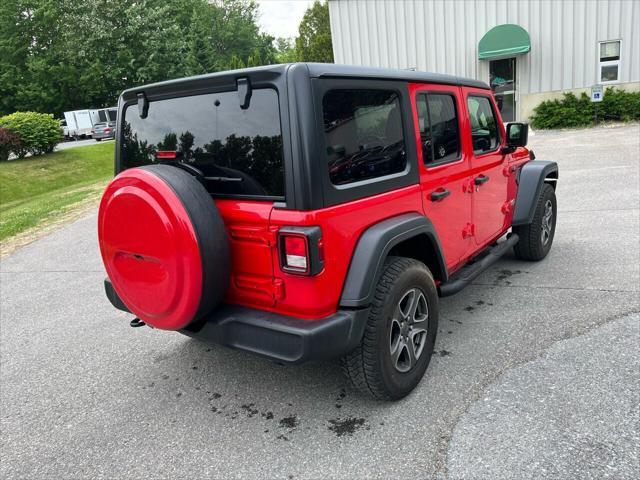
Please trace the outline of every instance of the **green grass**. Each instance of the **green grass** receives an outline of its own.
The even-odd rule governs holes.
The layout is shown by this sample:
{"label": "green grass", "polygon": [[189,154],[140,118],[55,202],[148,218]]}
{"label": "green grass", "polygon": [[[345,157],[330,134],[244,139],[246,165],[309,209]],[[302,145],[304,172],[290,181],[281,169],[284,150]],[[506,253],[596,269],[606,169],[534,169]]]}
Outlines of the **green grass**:
{"label": "green grass", "polygon": [[90,199],[98,197],[105,184],[113,175],[114,141],[89,146],[72,148],[45,155],[0,163],[0,242],[24,231],[56,220]]}

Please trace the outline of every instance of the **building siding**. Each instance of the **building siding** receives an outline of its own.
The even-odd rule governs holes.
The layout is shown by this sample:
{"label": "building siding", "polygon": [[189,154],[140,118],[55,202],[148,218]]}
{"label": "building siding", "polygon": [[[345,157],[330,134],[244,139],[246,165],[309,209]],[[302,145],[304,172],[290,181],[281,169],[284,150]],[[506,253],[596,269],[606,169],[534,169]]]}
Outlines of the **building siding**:
{"label": "building siding", "polygon": [[506,23],[518,24],[530,33],[532,51],[517,58],[517,87],[520,95],[534,93],[585,88],[598,82],[598,42],[605,40],[621,40],[621,60],[619,78],[620,83],[640,81],[640,0],[567,0],[561,1],[539,0],[448,0],[329,0],[330,17],[335,61],[339,63],[397,68],[416,68],[420,70],[459,75],[488,81],[489,62],[477,60],[477,45],[482,36],[494,26]]}

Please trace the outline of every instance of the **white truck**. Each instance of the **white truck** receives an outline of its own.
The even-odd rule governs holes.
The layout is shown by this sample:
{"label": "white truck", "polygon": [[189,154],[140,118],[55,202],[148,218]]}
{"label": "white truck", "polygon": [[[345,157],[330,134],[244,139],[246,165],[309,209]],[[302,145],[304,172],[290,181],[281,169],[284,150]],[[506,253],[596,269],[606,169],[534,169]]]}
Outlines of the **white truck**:
{"label": "white truck", "polygon": [[65,137],[67,139],[85,138],[91,136],[93,126],[97,123],[115,121],[117,114],[117,107],[110,107],[108,108],[79,110],[64,112],[64,117],[66,121],[66,129],[64,129]]}
{"label": "white truck", "polygon": [[105,122],[116,121],[117,113],[117,107],[108,107],[110,108],[105,108],[94,110],[89,110],[92,118],[93,124]]}

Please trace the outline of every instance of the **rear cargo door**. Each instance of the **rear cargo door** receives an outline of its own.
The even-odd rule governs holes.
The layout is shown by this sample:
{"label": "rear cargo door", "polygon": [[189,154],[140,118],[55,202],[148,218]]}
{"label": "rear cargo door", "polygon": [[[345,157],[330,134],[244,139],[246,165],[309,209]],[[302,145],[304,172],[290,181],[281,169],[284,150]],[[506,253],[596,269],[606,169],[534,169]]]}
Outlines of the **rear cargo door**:
{"label": "rear cargo door", "polygon": [[274,305],[281,289],[274,279],[273,262],[275,247],[275,234],[269,227],[269,221],[274,202],[284,202],[284,165],[278,93],[274,88],[253,88],[248,106],[240,98],[237,90],[190,95],[178,95],[149,100],[146,115],[141,115],[137,103],[132,103],[124,108],[120,142],[120,169],[158,163],[168,163],[188,170],[197,175],[215,202],[225,222],[232,257],[231,284],[225,297],[227,302],[266,307]]}
{"label": "rear cargo door", "polygon": [[282,281],[274,280],[273,263],[272,255],[276,247],[275,243],[276,233],[269,225],[269,219],[273,207],[273,203],[230,200],[222,200],[218,199],[216,204],[224,220],[230,242],[232,259],[231,282],[225,301],[229,303],[236,303],[249,304],[257,306],[273,306],[282,293]]}

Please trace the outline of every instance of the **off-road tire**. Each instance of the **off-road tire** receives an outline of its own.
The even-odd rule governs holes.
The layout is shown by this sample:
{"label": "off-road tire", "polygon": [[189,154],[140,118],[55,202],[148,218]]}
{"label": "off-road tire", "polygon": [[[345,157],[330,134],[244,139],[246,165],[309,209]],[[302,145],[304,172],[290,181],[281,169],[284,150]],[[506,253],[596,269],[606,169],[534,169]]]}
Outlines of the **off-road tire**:
{"label": "off-road tire", "polygon": [[[436,287],[430,271],[423,263],[413,259],[401,257],[389,257],[384,264],[383,272],[377,284],[374,297],[361,344],[341,359],[342,370],[359,391],[382,400],[397,400],[409,394],[418,384],[426,371],[432,355],[438,326],[438,300]],[[406,293],[412,289],[416,289],[422,292],[428,308],[426,342],[413,368],[405,373],[399,372],[393,364],[390,351],[391,330],[395,309]]]}
{"label": "off-road tire", "polygon": [[[556,230],[557,206],[555,191],[551,185],[546,183],[542,186],[536,206],[534,217],[531,224],[513,227],[513,232],[519,236],[519,241],[514,247],[515,255],[520,259],[530,261],[539,261],[546,257],[551,248]],[[542,240],[543,232],[543,223],[547,202],[550,202],[552,210],[551,229],[546,243]]]}

